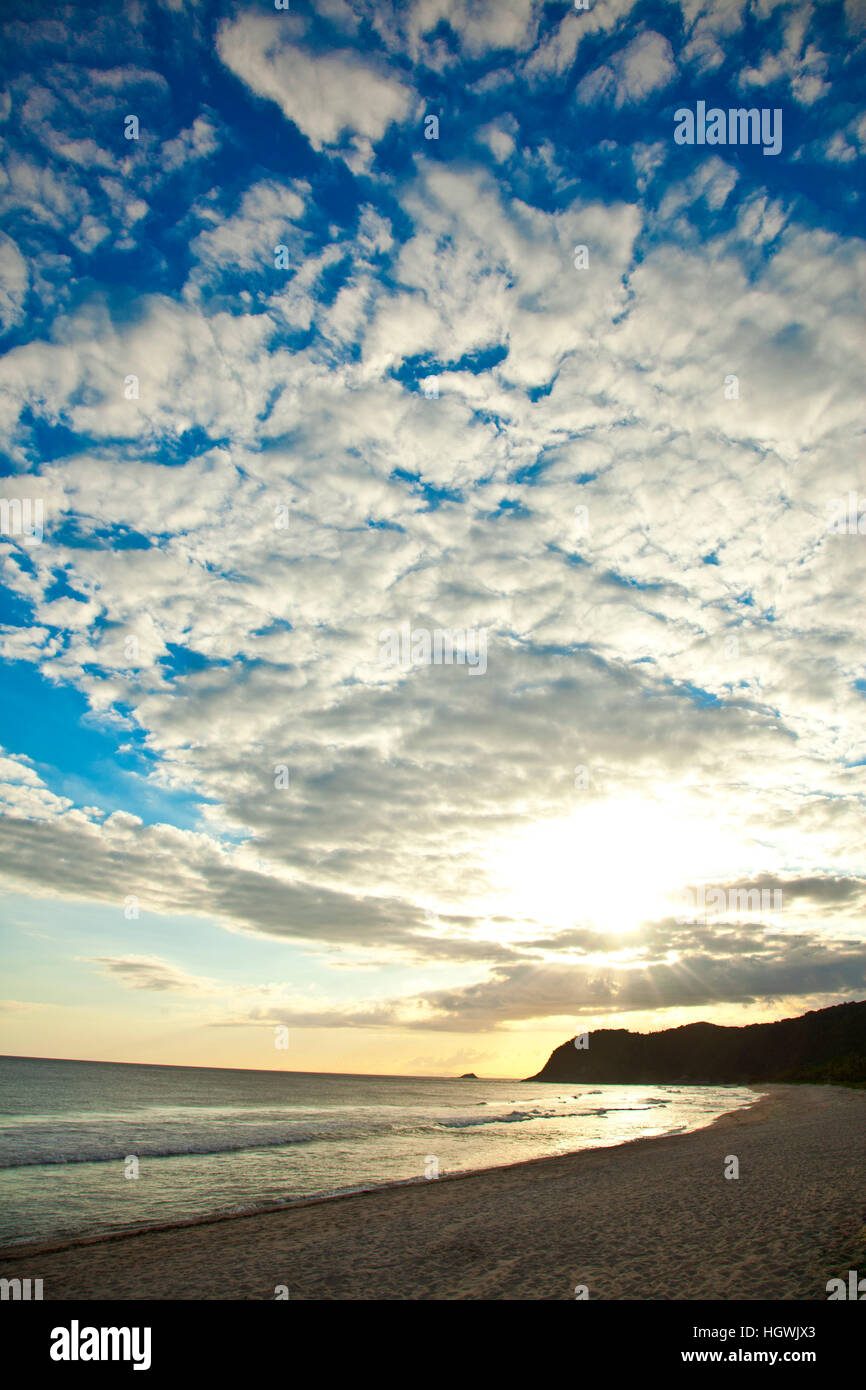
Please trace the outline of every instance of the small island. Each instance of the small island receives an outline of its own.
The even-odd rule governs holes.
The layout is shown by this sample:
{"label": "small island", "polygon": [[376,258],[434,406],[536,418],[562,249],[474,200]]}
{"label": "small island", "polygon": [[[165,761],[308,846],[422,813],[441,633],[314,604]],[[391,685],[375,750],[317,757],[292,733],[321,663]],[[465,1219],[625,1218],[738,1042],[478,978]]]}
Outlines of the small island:
{"label": "small island", "polygon": [[475,1073],[466,1073],[461,1075],[458,1079],[479,1079]]}

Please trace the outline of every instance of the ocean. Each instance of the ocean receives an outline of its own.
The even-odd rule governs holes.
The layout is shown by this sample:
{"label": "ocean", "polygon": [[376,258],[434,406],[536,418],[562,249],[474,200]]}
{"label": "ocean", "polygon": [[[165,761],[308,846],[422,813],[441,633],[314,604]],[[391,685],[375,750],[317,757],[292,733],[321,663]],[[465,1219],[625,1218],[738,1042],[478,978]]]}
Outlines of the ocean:
{"label": "ocean", "polygon": [[396,1183],[431,1181],[448,1174],[700,1128],[724,1112],[752,1103],[757,1094],[743,1087],[559,1085],[551,1083],[214,1069],[0,1057],[0,1243],[79,1237],[230,1212],[247,1212],[304,1199]]}

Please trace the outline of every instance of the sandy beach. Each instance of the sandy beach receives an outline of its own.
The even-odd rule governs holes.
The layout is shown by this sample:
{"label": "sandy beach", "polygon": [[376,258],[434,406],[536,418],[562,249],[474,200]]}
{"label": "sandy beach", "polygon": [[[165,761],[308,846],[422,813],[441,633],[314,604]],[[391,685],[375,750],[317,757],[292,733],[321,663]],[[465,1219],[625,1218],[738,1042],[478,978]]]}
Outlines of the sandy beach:
{"label": "sandy beach", "polygon": [[[574,1299],[576,1285],[587,1285],[590,1299],[693,1300],[826,1300],[826,1280],[857,1268],[866,1273],[866,1092],[819,1086],[765,1086],[758,1101],[694,1133],[646,1140],[460,1176],[295,1205],[291,1208],[71,1244],[30,1246],[0,1259],[0,1276],[43,1278],[45,1299],[274,1299],[276,1286],[285,1285],[291,1299],[485,1300]],[[724,1178],[728,1154],[739,1158],[739,1179]]]}

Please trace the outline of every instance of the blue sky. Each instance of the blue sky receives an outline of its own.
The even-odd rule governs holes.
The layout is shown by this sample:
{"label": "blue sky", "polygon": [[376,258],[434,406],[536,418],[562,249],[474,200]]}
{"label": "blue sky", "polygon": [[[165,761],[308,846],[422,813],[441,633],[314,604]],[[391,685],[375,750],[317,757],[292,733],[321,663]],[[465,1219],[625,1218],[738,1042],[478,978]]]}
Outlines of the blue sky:
{"label": "blue sky", "polygon": [[[862,571],[866,508],[862,434],[866,5],[849,3],[536,3],[532,0],[195,4],[145,0],[134,5],[7,6],[0,120],[0,495],[41,517],[38,536],[5,513],[0,533],[0,840],[8,1052],[328,1069],[525,1072],[572,1028],[778,1017],[864,992]],[[775,112],[782,143],[677,144],[677,112],[702,110]],[[383,631],[483,633],[484,665],[385,661]],[[731,911],[697,921],[675,907],[702,883],[734,895]],[[736,893],[770,885],[782,892],[783,912],[738,911]],[[291,1027],[291,1054],[274,1053],[274,1027]],[[832,529],[842,498],[854,525]]]}

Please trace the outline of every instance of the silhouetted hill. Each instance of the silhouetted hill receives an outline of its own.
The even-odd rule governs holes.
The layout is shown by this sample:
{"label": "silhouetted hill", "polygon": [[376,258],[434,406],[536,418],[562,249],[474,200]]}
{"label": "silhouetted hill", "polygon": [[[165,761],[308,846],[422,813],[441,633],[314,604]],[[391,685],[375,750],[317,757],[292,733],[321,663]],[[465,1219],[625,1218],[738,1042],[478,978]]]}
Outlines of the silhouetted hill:
{"label": "silhouetted hill", "polygon": [[866,1001],[842,1004],[777,1022],[728,1027],[701,1022],[648,1034],[621,1029],[591,1031],[587,1049],[577,1050],[573,1039],[556,1048],[541,1071],[528,1079],[558,1082],[713,1084],[725,1083],[810,1081],[852,1084],[866,1082]]}

